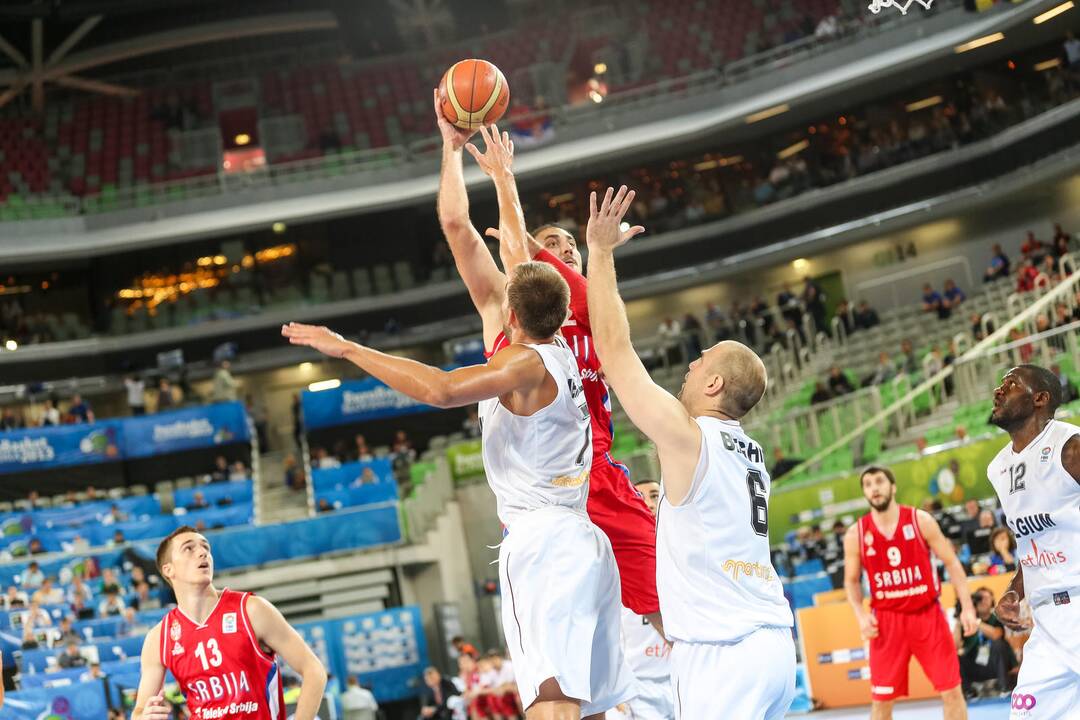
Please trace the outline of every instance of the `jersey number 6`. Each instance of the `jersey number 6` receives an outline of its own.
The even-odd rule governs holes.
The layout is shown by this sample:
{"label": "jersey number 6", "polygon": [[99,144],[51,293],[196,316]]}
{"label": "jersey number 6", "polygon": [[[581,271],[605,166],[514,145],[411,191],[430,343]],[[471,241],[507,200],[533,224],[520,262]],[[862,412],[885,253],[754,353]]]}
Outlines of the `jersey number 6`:
{"label": "jersey number 6", "polygon": [[755,533],[760,536],[768,536],[768,504],[766,494],[767,490],[763,479],[759,471],[751,469],[747,474],[746,482],[750,497],[751,511],[751,525]]}

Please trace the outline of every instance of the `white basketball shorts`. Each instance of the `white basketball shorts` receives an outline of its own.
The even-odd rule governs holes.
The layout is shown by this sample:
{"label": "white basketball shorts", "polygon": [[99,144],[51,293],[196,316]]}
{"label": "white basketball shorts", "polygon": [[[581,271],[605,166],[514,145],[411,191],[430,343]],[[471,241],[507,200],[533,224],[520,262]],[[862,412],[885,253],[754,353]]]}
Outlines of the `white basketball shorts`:
{"label": "white basketball shorts", "polygon": [[1080,589],[1059,594],[1059,605],[1049,602],[1033,609],[1035,626],[1023,649],[1023,656],[1016,688],[1012,694],[1010,720],[1057,720],[1067,718],[1080,718]]}
{"label": "white basketball shorts", "polygon": [[795,696],[796,657],[790,628],[763,627],[735,643],[697,643],[675,642],[670,656],[676,720],[720,720],[729,718],[743,720],[779,720],[784,717]]}
{"label": "white basketball shorts", "polygon": [[635,696],[636,682],[623,657],[620,628],[621,598],[619,575],[608,538],[583,514],[565,508],[553,507],[532,511],[514,520],[499,550],[503,628],[523,706],[527,708],[536,700],[541,682],[554,677],[565,696],[581,700],[581,717],[603,712]]}
{"label": "white basketball shorts", "polygon": [[674,720],[674,700],[670,678],[656,679],[646,679],[638,678],[638,695],[629,702],[629,720]]}

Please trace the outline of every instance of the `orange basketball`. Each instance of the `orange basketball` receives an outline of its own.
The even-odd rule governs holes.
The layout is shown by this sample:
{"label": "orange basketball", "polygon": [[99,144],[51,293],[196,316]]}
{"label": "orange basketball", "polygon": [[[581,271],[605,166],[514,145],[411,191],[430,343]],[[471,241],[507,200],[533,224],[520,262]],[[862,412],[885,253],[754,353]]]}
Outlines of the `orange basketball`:
{"label": "orange basketball", "polygon": [[509,100],[509,87],[503,74],[493,63],[478,59],[466,59],[453,64],[443,76],[439,86],[440,107],[445,118],[460,129],[475,130],[484,125],[489,125],[499,120],[507,109]]}

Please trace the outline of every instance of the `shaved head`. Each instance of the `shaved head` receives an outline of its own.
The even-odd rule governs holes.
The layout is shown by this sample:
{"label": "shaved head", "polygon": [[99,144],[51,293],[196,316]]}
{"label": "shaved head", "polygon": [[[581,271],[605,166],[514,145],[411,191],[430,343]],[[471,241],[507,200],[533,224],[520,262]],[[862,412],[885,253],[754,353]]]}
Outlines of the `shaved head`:
{"label": "shaved head", "polygon": [[723,341],[714,346],[708,354],[706,371],[710,374],[721,375],[724,379],[724,385],[721,394],[721,409],[737,418],[744,416],[761,400],[767,385],[767,373],[764,364],[754,351],[737,341]]}

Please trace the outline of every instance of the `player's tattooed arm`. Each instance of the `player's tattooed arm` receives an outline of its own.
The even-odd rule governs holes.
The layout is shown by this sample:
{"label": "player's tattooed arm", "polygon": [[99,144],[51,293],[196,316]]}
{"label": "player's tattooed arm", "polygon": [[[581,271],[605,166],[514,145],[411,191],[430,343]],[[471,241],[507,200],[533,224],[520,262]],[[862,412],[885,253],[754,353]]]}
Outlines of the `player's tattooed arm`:
{"label": "player's tattooed arm", "polygon": [[327,673],[321,662],[303,639],[272,604],[260,597],[249,595],[246,600],[245,610],[251,623],[252,629],[258,641],[271,649],[301,676],[302,681],[300,694],[293,717],[297,720],[314,720],[322,701],[327,681]]}
{"label": "player's tattooed arm", "polygon": [[1078,484],[1080,484],[1080,436],[1074,435],[1064,445],[1062,451],[1062,463],[1064,467]]}
{"label": "player's tattooed arm", "polygon": [[167,720],[172,717],[172,706],[164,697],[162,692],[166,671],[161,659],[161,622],[145,636],[141,656],[140,677],[135,706],[132,715],[132,720]]}

